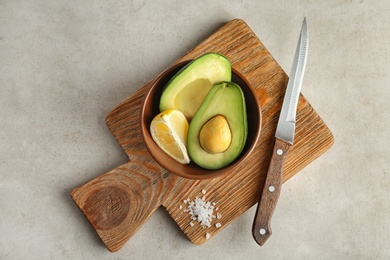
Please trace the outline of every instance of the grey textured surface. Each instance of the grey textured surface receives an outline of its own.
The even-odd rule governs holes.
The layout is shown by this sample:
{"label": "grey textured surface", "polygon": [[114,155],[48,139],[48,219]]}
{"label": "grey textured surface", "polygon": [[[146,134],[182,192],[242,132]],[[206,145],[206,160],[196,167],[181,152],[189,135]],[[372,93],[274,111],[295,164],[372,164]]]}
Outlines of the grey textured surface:
{"label": "grey textured surface", "polygon": [[[390,259],[390,178],[389,174],[390,148],[389,114],[390,108],[390,33],[390,2],[385,0],[371,1],[356,0],[306,1],[98,1],[2,0],[0,7],[0,259]],[[127,158],[106,127],[103,119],[111,109],[225,23],[235,18],[244,19],[285,71],[289,72],[303,16],[308,18],[310,34],[309,56],[302,92],[335,134],[334,147],[287,182],[284,186],[273,220],[273,235],[263,248],[252,240],[251,229],[255,208],[251,209],[205,244],[196,246],[189,242],[163,208],[159,209],[118,253],[111,253],[107,251],[85,218],[69,197],[72,189],[125,162]]]}

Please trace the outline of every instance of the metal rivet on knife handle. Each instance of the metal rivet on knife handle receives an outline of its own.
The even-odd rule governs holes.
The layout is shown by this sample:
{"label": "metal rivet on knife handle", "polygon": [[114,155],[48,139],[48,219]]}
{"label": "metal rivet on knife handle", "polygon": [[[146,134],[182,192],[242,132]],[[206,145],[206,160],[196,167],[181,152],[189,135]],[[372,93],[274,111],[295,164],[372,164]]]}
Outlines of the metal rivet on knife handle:
{"label": "metal rivet on knife handle", "polygon": [[[275,208],[276,203],[280,194],[282,182],[283,171],[283,167],[285,159],[288,153],[289,149],[291,145],[279,139],[276,139],[273,153],[268,171],[266,180],[264,188],[259,202],[257,208],[256,216],[254,222],[252,233],[256,242],[260,245],[263,245],[272,234],[270,223],[271,218]],[[281,148],[283,152],[282,155],[277,155],[277,150]]]}
{"label": "metal rivet on knife handle", "polygon": [[263,190],[258,205],[254,222],[252,229],[252,233],[256,242],[262,246],[272,234],[270,224],[272,215],[276,206],[280,194],[283,177],[283,172],[284,162],[290,147],[293,143],[294,139],[297,107],[307,58],[308,46],[308,36],[306,19],[305,17],[302,27],[290,74],[275,134],[275,143]]}
{"label": "metal rivet on knife handle", "polygon": [[271,185],[271,186],[268,187],[269,192],[271,192],[271,193],[275,191],[275,187]]}

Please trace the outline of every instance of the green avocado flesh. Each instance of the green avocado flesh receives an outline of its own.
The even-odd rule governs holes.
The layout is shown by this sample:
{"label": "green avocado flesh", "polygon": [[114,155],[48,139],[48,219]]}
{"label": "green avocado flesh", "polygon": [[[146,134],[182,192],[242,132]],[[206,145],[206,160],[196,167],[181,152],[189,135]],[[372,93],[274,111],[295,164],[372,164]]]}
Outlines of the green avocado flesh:
{"label": "green avocado flesh", "polygon": [[[239,156],[243,149],[247,138],[247,116],[244,95],[241,88],[236,83],[230,82],[220,82],[212,88],[201,105],[190,123],[188,135],[188,152],[191,159],[198,165],[204,168],[212,170],[218,169],[228,165],[232,162]],[[199,139],[200,132],[204,124],[217,115],[223,115],[226,119],[229,125],[231,133],[231,142],[229,146],[225,151],[218,153],[210,153],[204,150],[201,145]]]}
{"label": "green avocado flesh", "polygon": [[160,101],[159,108],[161,112],[170,109],[176,109],[181,111],[185,115],[188,120],[191,120],[212,87],[215,84],[222,81],[231,81],[231,65],[229,60],[221,54],[215,53],[206,53],[191,62],[178,72],[167,84],[164,88]]}

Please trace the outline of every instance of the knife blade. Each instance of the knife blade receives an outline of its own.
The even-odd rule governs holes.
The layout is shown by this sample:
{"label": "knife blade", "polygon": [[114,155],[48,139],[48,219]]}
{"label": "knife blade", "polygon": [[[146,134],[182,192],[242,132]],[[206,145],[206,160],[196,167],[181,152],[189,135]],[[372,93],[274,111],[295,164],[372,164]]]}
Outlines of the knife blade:
{"label": "knife blade", "polygon": [[284,162],[290,148],[293,144],[295,131],[296,117],[297,108],[306,64],[308,49],[308,32],[306,18],[305,16],[302,26],[289,78],[279,118],[275,135],[275,142],[265,182],[257,208],[252,230],[253,237],[258,244],[262,246],[272,234],[270,222],[280,194],[282,183]]}

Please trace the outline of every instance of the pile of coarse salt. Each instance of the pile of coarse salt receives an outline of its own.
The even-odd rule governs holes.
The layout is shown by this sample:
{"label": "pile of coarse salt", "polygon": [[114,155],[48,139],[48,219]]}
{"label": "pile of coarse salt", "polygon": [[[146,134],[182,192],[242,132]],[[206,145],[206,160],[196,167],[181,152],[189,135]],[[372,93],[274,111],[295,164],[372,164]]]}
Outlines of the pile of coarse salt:
{"label": "pile of coarse salt", "polygon": [[[205,196],[201,198],[197,197],[193,200],[188,199],[183,201],[187,205],[187,209],[183,211],[189,213],[191,221],[190,224],[191,228],[195,225],[192,221],[196,221],[204,228],[212,227],[211,226],[213,219],[221,219],[222,215],[219,212],[214,215],[214,210],[218,212],[218,207],[215,207],[216,203],[214,202],[206,201]],[[214,227],[218,228],[221,227],[221,223],[217,222]],[[208,239],[210,238],[210,234],[206,232],[206,238]],[[202,189],[202,194],[205,195],[206,191]],[[180,210],[182,207],[180,205]]]}

